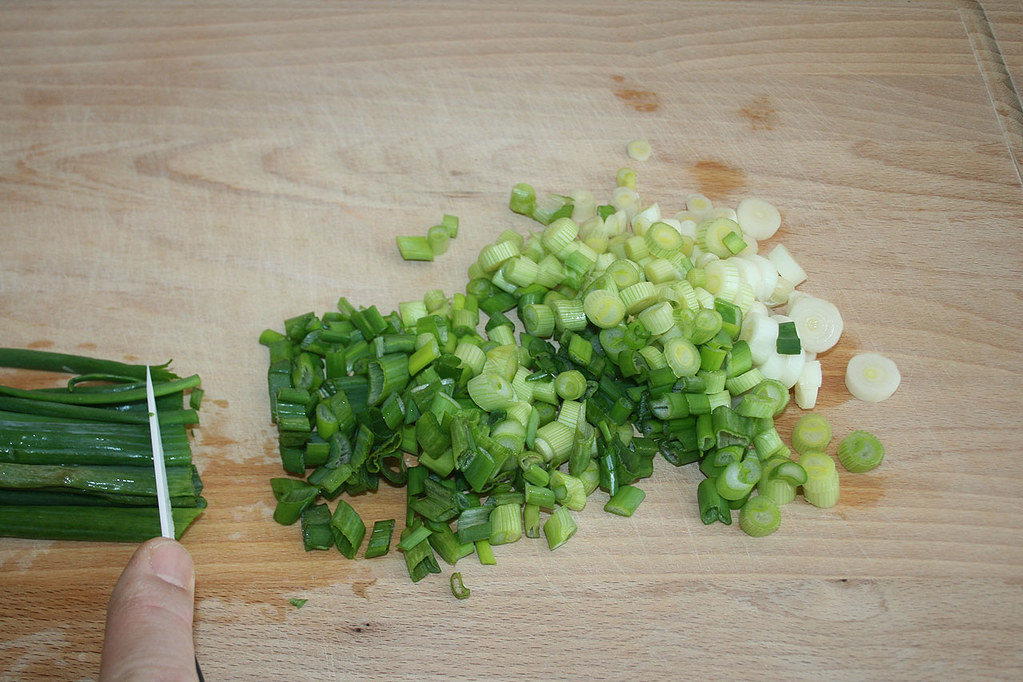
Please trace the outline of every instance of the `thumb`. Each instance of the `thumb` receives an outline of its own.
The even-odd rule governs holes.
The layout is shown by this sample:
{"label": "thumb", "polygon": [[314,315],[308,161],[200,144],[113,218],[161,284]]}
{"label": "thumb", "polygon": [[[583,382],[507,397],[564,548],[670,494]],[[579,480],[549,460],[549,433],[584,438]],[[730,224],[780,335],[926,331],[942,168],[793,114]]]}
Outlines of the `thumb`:
{"label": "thumb", "polygon": [[153,538],[139,547],[123,571],[112,593],[107,610],[106,633],[101,662],[100,680],[197,680],[192,633],[194,594],[194,568],[192,560],[184,546],[173,540],[165,538]]}

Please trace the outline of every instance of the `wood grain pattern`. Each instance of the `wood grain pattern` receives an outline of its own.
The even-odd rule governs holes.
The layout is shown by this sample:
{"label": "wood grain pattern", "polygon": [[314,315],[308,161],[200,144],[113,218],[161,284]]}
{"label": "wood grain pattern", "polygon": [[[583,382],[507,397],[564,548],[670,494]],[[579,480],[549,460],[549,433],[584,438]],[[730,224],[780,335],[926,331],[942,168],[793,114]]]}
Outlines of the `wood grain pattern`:
{"label": "wood grain pattern", "polygon": [[[513,4],[461,2],[225,3],[7,2],[0,16],[0,343],[155,362],[173,358],[176,369],[201,374],[208,399],[193,443],[211,506],[184,539],[198,565],[196,642],[207,679],[653,679],[1018,679],[1023,672],[1018,615],[1023,611],[1023,463],[1018,455],[1021,355],[1020,115],[1017,92],[1023,61],[1019,2],[528,2]],[[845,314],[846,334],[824,361],[821,408],[839,432],[867,426],[884,439],[890,456],[876,473],[842,476],[843,499],[830,511],[791,504],[776,535],[755,541],[734,528],[701,526],[693,499],[699,472],[661,466],[644,486],[647,501],[630,520],[603,514],[599,495],[579,517],[580,533],[555,554],[529,540],[499,548],[497,567],[458,564],[474,596],[452,600],[444,575],[411,585],[399,556],[348,562],[335,553],[304,555],[296,529],[274,525],[268,479],[280,471],[267,414],[264,349],[255,342],[261,330],[297,313],[329,310],[339,297],[388,309],[433,287],[457,292],[476,253],[504,229],[529,229],[505,208],[512,183],[529,180],[541,191],[610,190],[627,141],[643,136],[655,154],[637,167],[642,198],[676,211],[693,190],[727,205],[750,193],[768,198],[784,212],[780,235],[811,275],[805,289],[833,300]],[[0,679],[92,679],[98,670],[106,598],[133,547],[0,539]],[[855,402],[841,384],[846,360],[861,349],[883,351],[903,369],[904,387],[881,406]],[[427,228],[445,212],[461,216],[462,228],[450,251],[434,264],[402,264],[392,238]],[[401,516],[400,490],[353,501],[366,519]],[[33,379],[0,370],[2,384]],[[310,599],[301,611],[288,606],[290,596]],[[786,433],[797,415],[791,410],[779,423]]]}

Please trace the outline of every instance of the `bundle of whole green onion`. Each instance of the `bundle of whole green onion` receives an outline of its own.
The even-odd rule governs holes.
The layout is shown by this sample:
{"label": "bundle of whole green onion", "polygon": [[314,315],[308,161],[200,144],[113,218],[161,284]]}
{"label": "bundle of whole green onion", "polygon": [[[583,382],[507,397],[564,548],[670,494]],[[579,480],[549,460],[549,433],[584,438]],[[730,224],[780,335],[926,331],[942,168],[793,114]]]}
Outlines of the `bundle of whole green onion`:
{"label": "bundle of whole green onion", "polygon": [[[541,225],[526,235],[507,229],[470,266],[465,290],[450,297],[436,289],[386,315],[373,306],[356,308],[342,296],[336,310],[286,319],[283,332],[267,328],[259,338],[270,354],[268,381],[272,419],[278,426],[282,466],[296,478],[273,479],[279,522],[302,521],[306,550],[335,546],[351,558],[367,529],[352,507],[340,499],[333,514],[319,501],[376,490],[380,479],[407,487],[405,526],[398,543],[414,582],[440,569],[436,555],[451,564],[474,552],[484,564],[494,562],[492,546],[544,534],[552,550],[566,543],[578,529],[572,517],[598,488],[608,494],[605,511],[629,517],[645,498],[636,483],[651,474],[657,454],[675,466],[697,463],[707,478],[695,492],[703,522],[730,522],[738,509],[743,530],[758,537],[778,528],[779,508],[809,483],[815,505],[837,498],[837,473],[803,469],[779,434],[773,420],[787,407],[794,386],[802,408],[815,403],[820,371],[800,339],[800,326],[815,329],[828,307],[805,305],[797,323],[768,310],[783,305],[805,274],[780,244],[769,258],[755,255],[756,238],[769,238],[777,228],[778,211],[762,200],[745,200],[737,211],[714,209],[705,196],[689,196],[686,210],[665,218],[656,203],[641,210],[633,170],[623,169],[610,202],[599,205],[589,191],[538,198],[532,186],[522,183],[512,189],[509,208]],[[394,520],[376,521],[366,557],[388,553]],[[837,335],[831,331],[814,336],[813,352],[824,351]]]}
{"label": "bundle of whole green onion", "polygon": [[[73,355],[26,349],[0,348],[0,366],[73,375],[65,387],[32,390],[0,385],[0,535],[26,538],[137,542],[161,535],[145,387],[145,366]],[[193,466],[187,426],[196,423],[201,394],[198,375],[180,378],[164,366],[152,368],[176,532],[178,538],[206,507],[198,470]],[[184,405],[184,392],[190,391],[189,406]]]}

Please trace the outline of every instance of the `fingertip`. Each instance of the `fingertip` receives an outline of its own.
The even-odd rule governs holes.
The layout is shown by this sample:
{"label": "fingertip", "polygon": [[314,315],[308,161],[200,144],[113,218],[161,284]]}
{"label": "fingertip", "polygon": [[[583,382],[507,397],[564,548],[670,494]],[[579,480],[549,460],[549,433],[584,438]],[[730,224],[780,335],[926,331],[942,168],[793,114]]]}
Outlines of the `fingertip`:
{"label": "fingertip", "polygon": [[194,565],[190,554],[184,546],[175,540],[167,538],[154,538],[143,545],[142,549],[148,553],[149,566],[155,576],[173,585],[190,591],[194,591]]}

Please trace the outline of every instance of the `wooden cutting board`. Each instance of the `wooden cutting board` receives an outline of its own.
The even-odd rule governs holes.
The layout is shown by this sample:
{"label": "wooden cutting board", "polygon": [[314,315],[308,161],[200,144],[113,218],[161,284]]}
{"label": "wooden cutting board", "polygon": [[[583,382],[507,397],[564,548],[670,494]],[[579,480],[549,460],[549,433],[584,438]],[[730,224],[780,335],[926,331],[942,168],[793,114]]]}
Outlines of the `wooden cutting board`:
{"label": "wooden cutting board", "polygon": [[[1021,430],[1021,113],[1015,86],[1023,69],[1020,2],[523,2],[173,3],[4,3],[0,15],[0,343],[151,363],[172,359],[179,373],[200,373],[207,397],[193,443],[210,507],[184,538],[198,568],[195,640],[207,679],[880,679],[1019,678],[1023,564]],[[779,235],[810,274],[804,289],[837,304],[847,327],[839,346],[821,357],[826,378],[818,406],[839,434],[866,427],[884,439],[889,455],[879,471],[842,477],[842,500],[826,511],[795,501],[774,536],[753,540],[735,527],[701,525],[694,499],[700,472],[659,463],[639,512],[627,520],[604,513],[600,492],[578,516],[579,533],[556,553],[537,540],[497,548],[497,566],[458,563],[473,597],[455,601],[443,573],[412,585],[399,554],[371,560],[303,552],[298,529],[274,524],[269,478],[281,473],[265,387],[266,354],[256,337],[293,314],[330,311],[339,297],[388,310],[433,288],[460,292],[476,254],[502,231],[532,229],[506,208],[510,187],[525,180],[542,192],[610,191],[618,167],[634,165],[642,198],[674,213],[694,191],[728,207],[749,194],[768,198],[784,213]],[[0,677],[13,680],[94,678],[98,671],[106,600],[134,546],[0,539]],[[841,379],[852,353],[880,351],[899,363],[904,384],[890,401],[874,405],[852,400]],[[434,263],[402,263],[394,236],[423,233],[446,212],[460,216],[461,230],[448,253]],[[352,501],[366,519],[402,517],[402,491],[387,490]],[[635,137],[650,140],[654,155],[642,164],[627,159],[624,145]],[[793,406],[778,423],[786,436],[799,412]],[[0,384],[30,380],[7,370]]]}

